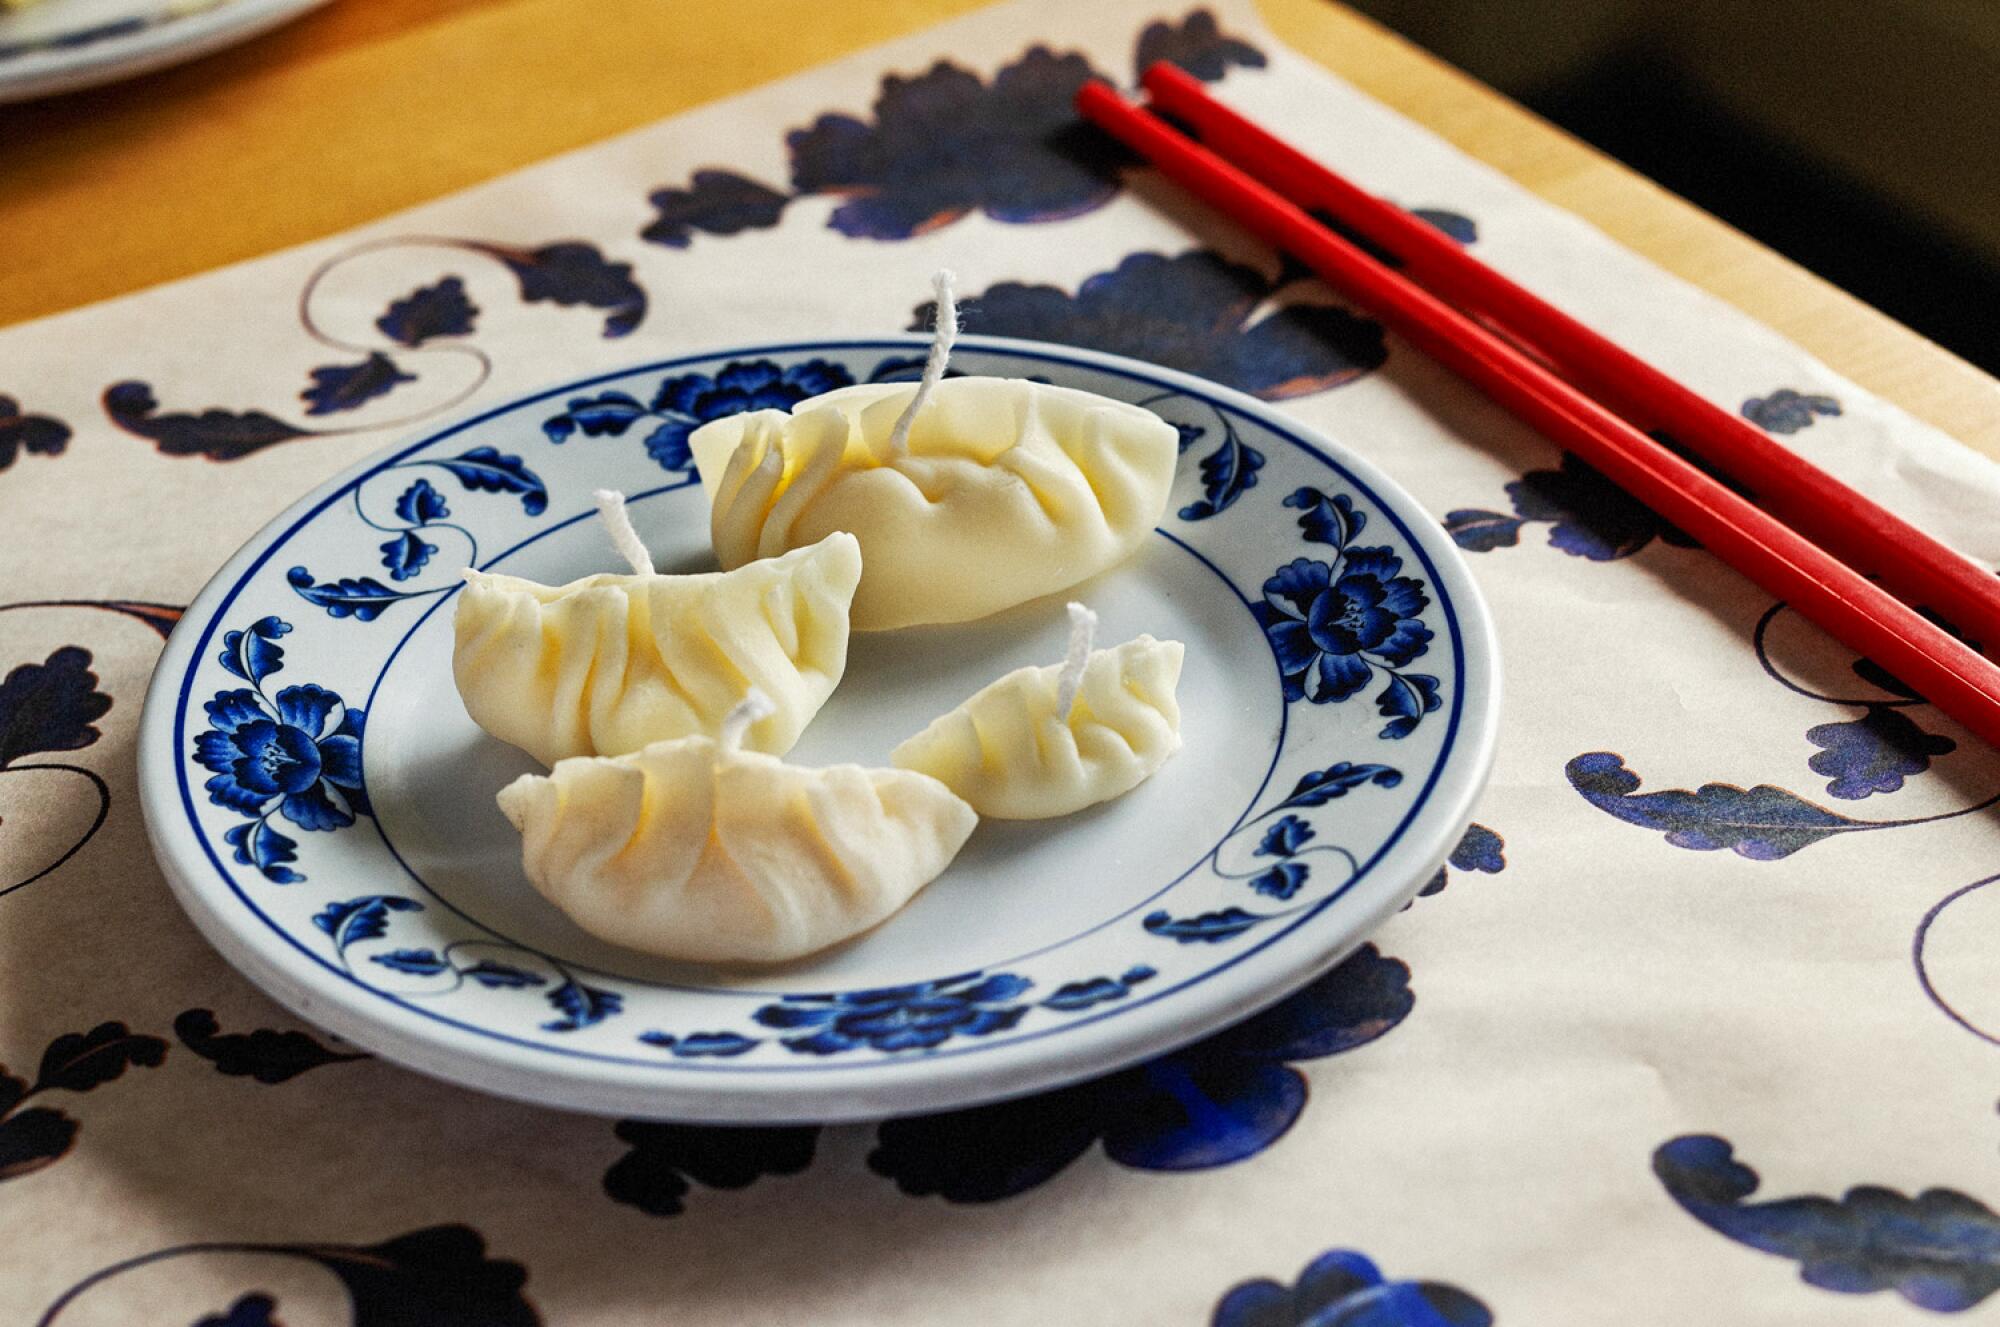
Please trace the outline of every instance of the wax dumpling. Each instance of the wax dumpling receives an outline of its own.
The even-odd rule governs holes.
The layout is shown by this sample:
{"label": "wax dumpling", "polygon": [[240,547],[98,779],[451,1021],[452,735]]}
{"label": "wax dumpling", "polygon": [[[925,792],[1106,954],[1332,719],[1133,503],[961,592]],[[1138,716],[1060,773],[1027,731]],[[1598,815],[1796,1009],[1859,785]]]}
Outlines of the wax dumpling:
{"label": "wax dumpling", "polygon": [[607,941],[667,958],[714,963],[769,963],[795,959],[856,935],[892,914],[947,867],[978,822],[973,809],[936,780],[916,772],[845,765],[819,769],[791,766],[769,755],[735,749],[729,740],[697,736],[662,742],[623,757],[564,760],[546,776],[524,775],[498,793],[499,807],[523,834],[523,867],[534,886],[585,930]]}
{"label": "wax dumpling", "polygon": [[788,413],[764,409],[715,420],[694,432],[689,443],[710,502],[714,550],[723,567],[735,567],[848,530],[860,540],[865,568],[851,617],[858,630],[971,620],[1073,585],[1129,557],[1164,513],[1179,451],[1176,429],[1145,409],[1078,390],[1012,379],[965,377],[938,381],[909,426],[906,448],[892,444],[891,432],[919,389],[911,383],[846,387],[799,403]]}
{"label": "wax dumpling", "polygon": [[553,587],[510,576],[468,572],[455,615],[454,675],[467,711],[484,730],[550,764],[570,757],[629,753],[657,741],[697,734],[715,735],[726,713],[755,686],[774,700],[774,712],[751,729],[745,744],[777,755],[790,750],[844,673],[849,635],[848,608],[861,574],[860,548],[853,537],[836,533],[804,549],[727,572],[694,575],[604,574]]}
{"label": "wax dumpling", "polygon": [[1184,645],[1143,635],[1114,648],[1090,652],[1083,660],[1071,703],[1064,709],[1063,665],[1021,668],[996,680],[891,752],[891,764],[937,778],[987,818],[1020,820],[1061,816],[1126,793],[1152,775],[1181,745],[1176,690],[1184,659]]}

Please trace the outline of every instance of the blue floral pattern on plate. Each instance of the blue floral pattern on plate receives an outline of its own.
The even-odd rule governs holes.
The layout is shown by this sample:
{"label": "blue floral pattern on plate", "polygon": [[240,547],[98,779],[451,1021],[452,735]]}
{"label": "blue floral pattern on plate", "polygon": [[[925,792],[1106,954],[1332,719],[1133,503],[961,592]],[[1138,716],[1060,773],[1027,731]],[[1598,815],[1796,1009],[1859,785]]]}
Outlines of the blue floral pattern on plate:
{"label": "blue floral pattern on plate", "polygon": [[[945,976],[770,989],[646,975],[484,924],[404,867],[389,824],[371,824],[366,708],[379,724],[385,663],[449,601],[459,571],[588,519],[590,489],[610,482],[641,500],[686,506],[681,538],[702,539],[706,513],[684,452],[688,431],[738,410],[781,407],[847,383],[907,379],[918,366],[924,341],[917,339],[770,347],[635,368],[494,411],[355,471],[270,548],[205,617],[199,657],[183,661],[182,705],[207,721],[180,738],[185,818],[219,876],[231,922],[274,929],[340,981],[333,999],[380,1000],[522,1053],[584,1057],[636,1083],[679,1074],[700,1085],[740,1074],[835,1074],[852,1066],[940,1064],[1122,1024],[1280,946],[1374,879],[1413,823],[1457,837],[1427,810],[1443,776],[1462,800],[1475,780],[1457,754],[1468,711],[1464,584],[1447,595],[1436,578],[1449,543],[1248,401],[1148,368],[1078,352],[961,342],[956,370],[1047,378],[1146,404],[1174,422],[1188,445],[1156,556],[1191,568],[1237,606],[1233,638],[1268,660],[1268,681],[1247,688],[1279,720],[1262,783],[1247,804],[1203,810],[1219,825],[1205,855],[1145,887],[1143,902],[1055,944]],[[418,340],[450,334],[471,316],[459,293],[444,285],[417,290],[385,314],[387,334]],[[1379,718],[1356,726],[1341,703],[1364,695]],[[1422,885],[1434,860],[1400,867]],[[281,668],[313,676],[279,690]],[[321,613],[270,612],[288,601]],[[366,1045],[365,1028],[335,1027]]]}

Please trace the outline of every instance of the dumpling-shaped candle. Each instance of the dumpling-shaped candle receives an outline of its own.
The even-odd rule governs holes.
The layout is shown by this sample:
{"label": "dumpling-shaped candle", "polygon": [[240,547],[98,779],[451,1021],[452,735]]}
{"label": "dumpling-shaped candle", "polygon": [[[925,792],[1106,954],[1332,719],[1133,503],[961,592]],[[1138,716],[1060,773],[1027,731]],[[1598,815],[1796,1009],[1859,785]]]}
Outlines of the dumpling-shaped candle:
{"label": "dumpling-shaped candle", "polygon": [[771,703],[755,691],[725,722],[719,739],[699,736],[661,742],[624,757],[562,760],[547,776],[525,775],[498,792],[499,807],[523,834],[523,866],[534,887],[588,932],[618,945],[674,959],[721,963],[773,963],[800,957],[854,936],[894,913],[949,864],[978,822],[973,809],[939,782],[918,772],[844,765],[814,770],[738,748],[744,730]]}
{"label": "dumpling-shaped candle", "polygon": [[723,718],[753,685],[775,700],[773,712],[750,730],[746,745],[776,755],[790,750],[844,673],[849,635],[848,609],[862,570],[859,545],[847,534],[834,534],[795,552],[728,572],[677,576],[654,574],[644,549],[606,495],[599,495],[616,540],[634,563],[634,574],[598,574],[554,588],[512,576],[467,571],[456,612],[453,670],[467,712],[484,730],[549,764],[577,756],[625,754],[662,740],[718,732]]}
{"label": "dumpling-shaped candle", "polygon": [[735,568],[848,530],[859,539],[865,568],[851,617],[856,630],[878,630],[975,619],[1076,584],[1130,557],[1164,513],[1178,455],[1177,430],[1148,410],[1079,390],[1013,379],[967,377],[939,380],[954,321],[947,284],[941,283],[938,345],[920,384],[858,384],[799,402],[789,413],[766,409],[714,420],[694,432],[689,444],[710,502],[712,543],[721,565]]}
{"label": "dumpling-shaped candle", "polygon": [[1143,635],[1112,649],[1091,651],[1096,615],[1072,602],[1069,657],[1060,665],[1019,668],[990,684],[891,752],[891,764],[933,776],[988,818],[1020,820],[1058,817],[1124,794],[1152,775],[1181,745],[1176,689],[1184,658],[1184,645]]}

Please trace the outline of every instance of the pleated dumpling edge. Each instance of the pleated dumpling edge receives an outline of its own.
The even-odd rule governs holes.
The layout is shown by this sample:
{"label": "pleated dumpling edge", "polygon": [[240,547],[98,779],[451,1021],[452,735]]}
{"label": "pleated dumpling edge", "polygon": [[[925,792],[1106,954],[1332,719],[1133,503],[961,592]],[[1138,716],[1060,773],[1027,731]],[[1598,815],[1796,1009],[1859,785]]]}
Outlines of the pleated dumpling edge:
{"label": "pleated dumpling edge", "polygon": [[935,776],[984,816],[997,819],[1040,819],[1065,815],[1128,792],[1153,774],[1181,747],[1178,685],[1186,653],[1182,642],[1141,635],[1116,647],[1091,652],[1084,661],[1069,711],[1061,713],[1061,664],[1017,669],[995,680],[891,752],[891,764]]}
{"label": "pleated dumpling edge", "polygon": [[1175,428],[1142,408],[1084,391],[1017,379],[963,377],[940,380],[912,423],[906,451],[893,450],[890,433],[917,390],[914,384],[862,384],[801,401],[790,412],[754,411],[711,422],[694,432],[689,442],[711,507],[711,535],[719,562],[730,568],[846,530],[860,538],[865,568],[852,613],[858,631],[971,620],[1072,586],[1128,558],[1164,513],[1179,454]]}
{"label": "pleated dumpling edge", "polygon": [[569,757],[626,754],[663,739],[718,732],[723,716],[754,686],[775,701],[775,711],[751,728],[745,745],[779,755],[791,748],[844,675],[849,635],[849,607],[861,575],[861,548],[850,535],[837,534],[788,554],[729,571],[681,576],[602,574],[555,586],[489,573],[468,571],[455,614],[454,677],[467,711],[480,727],[550,765]]}
{"label": "pleated dumpling edge", "polygon": [[938,781],[914,771],[857,767],[801,768],[705,736],[658,743],[623,757],[562,760],[548,775],[524,775],[500,791],[497,803],[523,836],[523,867],[533,886],[585,930],[609,942],[671,959],[710,963],[775,963],[803,957],[866,931],[896,912],[949,865],[978,822],[973,809]]}

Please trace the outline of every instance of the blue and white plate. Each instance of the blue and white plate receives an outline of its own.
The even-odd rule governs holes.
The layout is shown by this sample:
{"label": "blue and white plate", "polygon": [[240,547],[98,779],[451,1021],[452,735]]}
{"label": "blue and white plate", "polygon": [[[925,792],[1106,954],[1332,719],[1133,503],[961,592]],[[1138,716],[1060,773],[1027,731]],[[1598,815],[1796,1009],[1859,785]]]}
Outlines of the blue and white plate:
{"label": "blue and white plate", "polygon": [[24,10],[0,15],[0,104],[86,88],[164,68],[242,42],[322,4],[326,0],[45,0]]}
{"label": "blue and white plate", "polygon": [[223,567],[174,632],[148,696],[139,755],[144,811],[159,859],[192,919],[231,962],[299,1015],[403,1065],[487,1091],[583,1111],[718,1122],[840,1120],[951,1108],[1099,1075],[1196,1039],[1275,1000],[1338,962],[1433,875],[1467,823],[1495,747],[1498,655],[1488,614],[1456,549],[1411,498],[1363,459],[1252,398],[1179,373],[1083,350],[979,337],[961,341],[955,371],[1043,378],[1149,406],[1182,430],[1183,462],[1165,523],[1130,562],[1070,592],[974,624],[855,637],[845,680],[789,759],[881,765],[898,742],[1006,670],[1063,656],[1068,596],[1099,610],[1103,644],[1145,632],[1185,642],[1183,751],[1133,794],[1061,821],[983,824],[947,873],[871,934],[781,970],[732,971],[654,960],[588,937],[530,888],[493,793],[534,763],[475,728],[456,698],[450,667],[453,597],[469,565],[557,583],[617,565],[592,513],[592,489],[619,487],[664,570],[712,569],[707,506],[684,443],[698,421],[855,382],[915,375],[924,340],[896,338],[751,347],[657,363],[556,388],[441,428],[339,476],[280,517]]}

